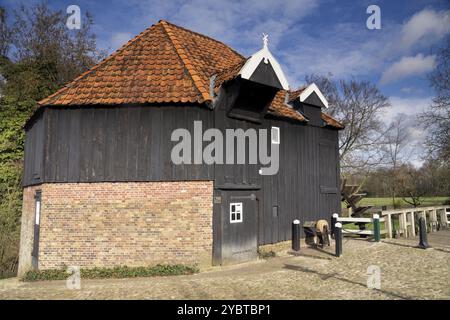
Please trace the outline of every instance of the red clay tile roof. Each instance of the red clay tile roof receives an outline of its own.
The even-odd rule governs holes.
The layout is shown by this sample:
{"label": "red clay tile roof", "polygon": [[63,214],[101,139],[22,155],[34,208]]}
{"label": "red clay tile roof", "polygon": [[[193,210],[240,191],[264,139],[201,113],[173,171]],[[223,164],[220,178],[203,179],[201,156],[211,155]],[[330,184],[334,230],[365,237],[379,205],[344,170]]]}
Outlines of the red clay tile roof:
{"label": "red clay tile roof", "polygon": [[[38,102],[38,106],[53,105],[104,105],[152,103],[202,103],[211,101],[210,90],[210,77],[216,74],[215,89],[225,82],[236,77],[247,59],[228,46],[211,38],[161,20],[138,35],[101,62],[76,78],[71,82],[50,96]],[[302,115],[291,107],[285,104],[285,97],[286,91],[280,89],[268,110],[271,114],[300,121],[307,121]],[[343,127],[339,122],[324,114],[323,119],[327,124],[339,128]],[[295,99],[304,88],[289,93],[289,101]]]}
{"label": "red clay tile roof", "polygon": [[324,113],[322,113],[321,116],[323,121],[329,126],[339,129],[344,129],[345,127],[345,126],[335,119],[329,115]]}
{"label": "red clay tile roof", "polygon": [[245,58],[224,44],[210,38],[174,25],[164,21],[160,21],[131,40],[110,56],[50,96],[40,101],[38,105],[72,105],[105,104],[183,102],[196,102],[201,103],[212,99],[209,94],[209,80],[212,74],[235,65]]}
{"label": "red clay tile roof", "polygon": [[308,121],[302,114],[295,110],[291,107],[285,104],[286,94],[287,92],[284,90],[279,90],[275,96],[270,106],[269,105],[268,113],[280,117],[288,118],[304,122]]}
{"label": "red clay tile roof", "polygon": [[237,77],[239,72],[242,68],[247,60],[248,59],[243,59],[243,60],[232,66],[221,71],[216,74],[215,82],[214,83],[215,91],[217,92],[219,87],[226,82],[233,79]]}
{"label": "red clay tile roof", "polygon": [[303,91],[305,90],[307,86],[304,86],[296,90],[292,91],[290,91],[289,96],[289,102],[291,102],[298,98]]}

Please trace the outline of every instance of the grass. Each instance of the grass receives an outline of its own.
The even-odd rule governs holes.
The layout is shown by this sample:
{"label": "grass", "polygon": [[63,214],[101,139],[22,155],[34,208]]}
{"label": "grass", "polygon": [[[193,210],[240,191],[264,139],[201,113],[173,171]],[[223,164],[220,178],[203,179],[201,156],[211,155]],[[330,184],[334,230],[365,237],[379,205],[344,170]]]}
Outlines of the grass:
{"label": "grass", "polygon": [[[118,278],[126,278],[143,277],[158,276],[181,275],[193,274],[199,272],[199,269],[195,266],[190,266],[177,264],[175,265],[160,265],[145,267],[137,267],[119,266],[111,268],[81,268],[80,273],[82,279],[95,279]],[[21,280],[27,282],[49,280],[65,280],[71,275],[66,272],[67,268],[63,266],[61,269],[37,270],[28,271]]]}
{"label": "grass", "polygon": [[268,251],[259,251],[258,254],[259,252],[259,257],[262,259],[269,259],[275,257],[276,257],[276,252],[272,251],[272,250]]}
{"label": "grass", "polygon": [[[361,206],[370,205],[376,207],[387,206],[390,210],[392,207],[392,198],[386,197],[371,197],[373,198],[367,197],[369,198],[364,198],[357,204]],[[446,201],[450,201],[450,197],[422,197],[420,206],[428,206],[441,205],[445,203]],[[396,202],[402,207],[411,207],[413,206],[407,203],[401,198],[396,198]],[[344,208],[344,203],[343,206]]]}

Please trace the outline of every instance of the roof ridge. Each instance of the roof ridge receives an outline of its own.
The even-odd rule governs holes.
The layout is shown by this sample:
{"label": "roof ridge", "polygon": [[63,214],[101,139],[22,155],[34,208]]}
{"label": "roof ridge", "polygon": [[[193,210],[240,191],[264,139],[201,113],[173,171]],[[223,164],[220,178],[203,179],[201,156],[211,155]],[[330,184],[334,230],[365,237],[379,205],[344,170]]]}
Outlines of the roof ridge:
{"label": "roof ridge", "polygon": [[186,28],[175,24],[166,20],[162,19],[157,23],[164,23],[183,30],[187,32],[189,32],[204,38],[215,42],[223,45],[230,49],[233,52],[239,56],[245,59],[248,59],[240,53],[227,44],[223,42],[206,35],[200,33]]}
{"label": "roof ridge", "polygon": [[38,106],[44,104],[48,102],[54,97],[61,94],[65,91],[70,88],[69,84],[70,85],[82,79],[100,67],[104,65],[115,58],[133,43],[140,39],[151,30],[159,24],[154,24],[149,27],[137,35],[133,38],[129,40],[123,45],[111,54],[75,78],[64,85],[58,90],[54,93],[41,100],[37,102]]}
{"label": "roof ridge", "polygon": [[201,96],[204,101],[212,101],[211,97],[209,93],[209,88],[206,88],[201,81],[201,79],[198,74],[191,62],[189,60],[181,44],[174,33],[170,28],[167,28],[169,24],[166,20],[160,20],[160,24],[162,25],[164,30],[168,36],[170,41],[173,45],[175,50],[180,58],[195,86],[199,92]]}

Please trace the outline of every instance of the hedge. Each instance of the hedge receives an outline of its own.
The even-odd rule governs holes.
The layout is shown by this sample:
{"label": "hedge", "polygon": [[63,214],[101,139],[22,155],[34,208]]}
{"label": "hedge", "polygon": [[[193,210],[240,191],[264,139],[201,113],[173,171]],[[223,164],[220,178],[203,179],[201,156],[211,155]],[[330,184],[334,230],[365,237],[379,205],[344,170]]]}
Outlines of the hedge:
{"label": "hedge", "polygon": [[[161,265],[159,264],[154,266],[138,267],[118,266],[111,268],[102,268],[98,267],[92,268],[81,268],[80,271],[81,279],[96,279],[119,278],[128,278],[143,277],[158,276],[181,275],[187,275],[199,272],[198,266],[191,266],[178,264],[174,265]],[[36,270],[30,270],[20,279],[27,282],[49,280],[66,280],[70,275],[65,266],[60,269]]]}

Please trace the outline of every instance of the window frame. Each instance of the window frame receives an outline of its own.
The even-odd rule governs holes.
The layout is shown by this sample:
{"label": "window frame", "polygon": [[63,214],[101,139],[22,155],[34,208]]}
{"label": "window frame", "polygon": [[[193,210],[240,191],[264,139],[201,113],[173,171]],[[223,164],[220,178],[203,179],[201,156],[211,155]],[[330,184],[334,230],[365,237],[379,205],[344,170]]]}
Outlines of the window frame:
{"label": "window frame", "polygon": [[[241,202],[232,202],[234,203],[230,203],[229,210],[229,218],[230,224],[233,223],[242,223],[243,221],[243,203]],[[232,206],[236,206],[235,207],[234,213],[232,210]],[[237,219],[238,213],[239,215],[239,219]],[[235,217],[233,220],[233,215],[235,215]]]}
{"label": "window frame", "polygon": [[[271,143],[274,144],[280,144],[280,127],[272,126],[271,129]],[[275,136],[279,139],[275,140],[274,140],[274,136]],[[274,134],[275,130],[277,132],[276,135]]]}

